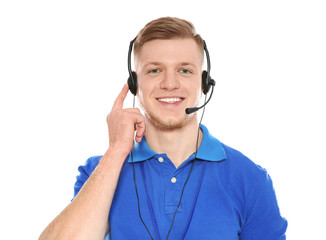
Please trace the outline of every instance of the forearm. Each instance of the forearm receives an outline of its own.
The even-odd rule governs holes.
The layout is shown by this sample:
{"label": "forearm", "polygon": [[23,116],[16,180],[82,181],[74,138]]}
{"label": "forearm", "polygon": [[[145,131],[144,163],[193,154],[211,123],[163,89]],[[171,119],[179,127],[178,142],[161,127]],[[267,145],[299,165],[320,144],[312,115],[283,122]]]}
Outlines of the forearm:
{"label": "forearm", "polygon": [[145,119],[139,109],[123,109],[123,103],[128,91],[128,86],[126,83],[115,101],[111,111],[107,118],[107,122],[109,130],[109,149],[104,155],[96,168],[80,190],[76,197],[49,225],[40,236],[39,240],[60,240],[67,239],[72,240],[76,239],[81,240],[86,239],[90,239],[94,240],[99,239],[103,240],[105,234],[108,229],[108,218],[112,202],[119,177],[124,160],[132,149],[134,144],[134,137],[137,142],[140,142],[145,132]]}
{"label": "forearm", "polygon": [[85,239],[103,239],[108,228],[108,217],[112,201],[119,177],[122,165],[127,154],[124,154],[108,150],[102,158],[99,164],[82,188],[74,200],[53,220],[43,232],[40,237],[39,240],[58,239],[76,239],[80,240]]}

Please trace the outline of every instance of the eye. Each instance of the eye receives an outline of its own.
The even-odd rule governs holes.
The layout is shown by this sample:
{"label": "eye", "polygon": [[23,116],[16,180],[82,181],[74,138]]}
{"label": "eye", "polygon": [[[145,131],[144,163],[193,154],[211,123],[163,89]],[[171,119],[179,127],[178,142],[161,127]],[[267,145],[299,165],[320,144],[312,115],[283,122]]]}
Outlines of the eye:
{"label": "eye", "polygon": [[159,73],[161,71],[158,69],[151,69],[147,72],[151,74]]}
{"label": "eye", "polygon": [[182,69],[178,72],[185,74],[189,74],[192,72],[188,69]]}

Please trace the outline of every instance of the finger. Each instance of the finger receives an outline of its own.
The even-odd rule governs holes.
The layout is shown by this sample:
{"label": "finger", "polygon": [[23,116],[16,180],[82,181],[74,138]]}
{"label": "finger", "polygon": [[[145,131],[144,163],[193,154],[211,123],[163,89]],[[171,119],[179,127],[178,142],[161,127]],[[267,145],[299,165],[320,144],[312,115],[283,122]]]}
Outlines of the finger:
{"label": "finger", "polygon": [[118,109],[122,109],[123,108],[123,104],[128,92],[129,88],[127,84],[125,84],[122,89],[115,101],[113,105],[112,110]]}
{"label": "finger", "polygon": [[122,110],[129,113],[134,113],[142,115],[140,109],[138,108],[126,108]]}
{"label": "finger", "polygon": [[136,129],[137,127],[135,138],[136,142],[138,142],[139,143],[144,135],[145,135],[146,129],[145,121],[143,121],[141,122],[136,124]]}

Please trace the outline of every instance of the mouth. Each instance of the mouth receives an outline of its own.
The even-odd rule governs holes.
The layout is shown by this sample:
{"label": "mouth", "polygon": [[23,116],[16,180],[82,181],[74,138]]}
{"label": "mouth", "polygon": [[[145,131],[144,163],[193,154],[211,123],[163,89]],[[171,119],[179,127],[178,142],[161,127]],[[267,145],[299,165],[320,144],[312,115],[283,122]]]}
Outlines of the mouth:
{"label": "mouth", "polygon": [[176,97],[165,97],[163,98],[157,98],[157,99],[159,102],[173,104],[181,102],[185,99],[184,98]]}

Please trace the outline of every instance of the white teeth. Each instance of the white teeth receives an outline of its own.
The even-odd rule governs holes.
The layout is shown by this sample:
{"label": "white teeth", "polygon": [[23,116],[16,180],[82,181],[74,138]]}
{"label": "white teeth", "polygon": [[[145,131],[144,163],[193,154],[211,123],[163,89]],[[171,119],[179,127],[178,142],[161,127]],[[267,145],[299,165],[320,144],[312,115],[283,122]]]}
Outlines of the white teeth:
{"label": "white teeth", "polygon": [[158,100],[162,102],[173,103],[178,102],[183,100],[180,98],[159,98]]}

